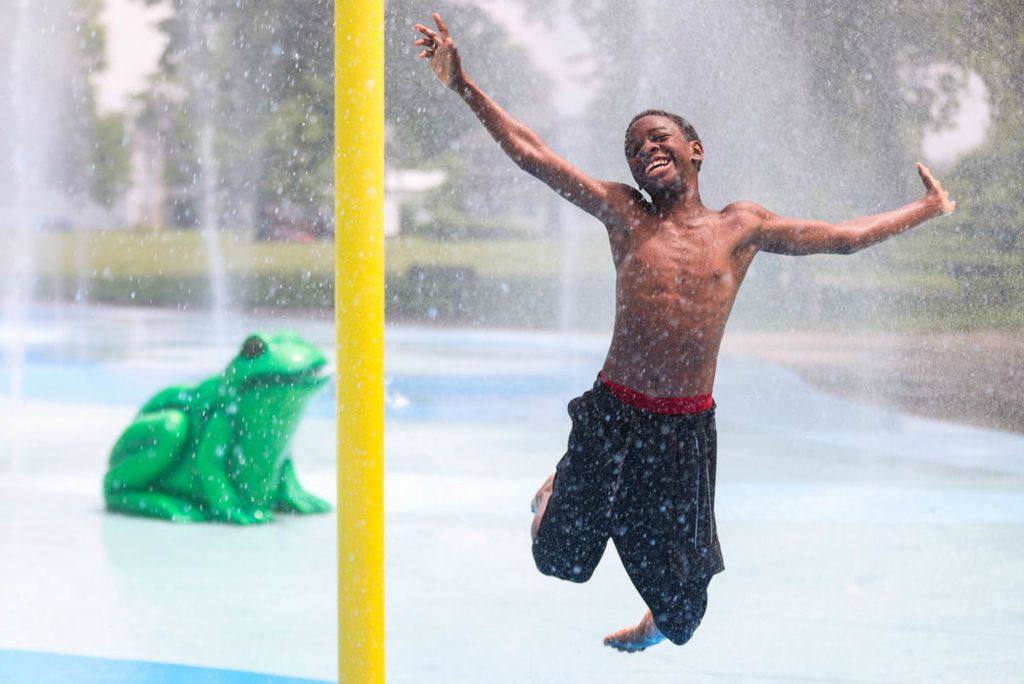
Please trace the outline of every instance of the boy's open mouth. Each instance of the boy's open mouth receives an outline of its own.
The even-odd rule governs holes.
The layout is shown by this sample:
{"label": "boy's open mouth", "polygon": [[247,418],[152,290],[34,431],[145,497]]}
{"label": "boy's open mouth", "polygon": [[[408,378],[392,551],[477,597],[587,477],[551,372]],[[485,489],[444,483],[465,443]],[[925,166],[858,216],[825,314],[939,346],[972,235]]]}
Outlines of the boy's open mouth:
{"label": "boy's open mouth", "polygon": [[656,157],[650,161],[645,170],[645,175],[650,176],[654,176],[658,175],[666,169],[667,169],[670,164],[670,159],[666,157]]}

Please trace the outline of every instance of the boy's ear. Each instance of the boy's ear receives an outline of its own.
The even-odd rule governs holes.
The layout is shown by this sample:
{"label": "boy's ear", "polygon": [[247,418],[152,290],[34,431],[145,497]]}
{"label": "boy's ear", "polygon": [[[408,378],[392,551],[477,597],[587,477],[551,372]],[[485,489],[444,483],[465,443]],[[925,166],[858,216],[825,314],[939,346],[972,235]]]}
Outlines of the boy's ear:
{"label": "boy's ear", "polygon": [[695,141],[690,141],[691,155],[694,160],[698,161],[702,161],[704,157],[704,149],[701,142],[697,140],[693,140]]}

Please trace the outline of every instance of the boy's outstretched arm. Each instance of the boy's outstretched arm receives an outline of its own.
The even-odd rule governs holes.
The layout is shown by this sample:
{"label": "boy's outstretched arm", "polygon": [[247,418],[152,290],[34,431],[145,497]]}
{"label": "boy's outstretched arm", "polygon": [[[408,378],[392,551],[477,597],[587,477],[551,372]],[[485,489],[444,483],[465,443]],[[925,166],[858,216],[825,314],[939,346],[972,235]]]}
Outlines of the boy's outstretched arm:
{"label": "boy's outstretched arm", "polygon": [[894,210],[837,224],[821,221],[779,217],[755,203],[747,202],[735,203],[732,207],[752,230],[751,237],[761,250],[777,254],[800,255],[822,253],[849,254],[908,230],[934,217],[953,212],[957,206],[926,167],[918,162],[917,169],[925,186],[926,192],[923,198]]}
{"label": "boy's outstretched arm", "polygon": [[419,56],[430,61],[432,70],[439,81],[463,99],[508,156],[523,169],[533,175],[585,211],[608,223],[615,215],[614,206],[624,200],[632,200],[636,191],[623,184],[595,180],[553,152],[538,135],[503,109],[481,90],[464,72],[456,45],[440,15],[434,12],[433,18],[437,25],[437,32],[419,23],[414,28],[423,36],[414,42],[423,49]]}

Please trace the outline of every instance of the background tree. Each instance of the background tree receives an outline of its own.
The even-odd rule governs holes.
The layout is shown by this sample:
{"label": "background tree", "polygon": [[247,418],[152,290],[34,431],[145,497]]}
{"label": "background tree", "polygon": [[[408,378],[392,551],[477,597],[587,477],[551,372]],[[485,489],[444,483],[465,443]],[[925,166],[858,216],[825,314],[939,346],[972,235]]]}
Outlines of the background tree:
{"label": "background tree", "polygon": [[931,57],[938,62],[950,63],[977,72],[987,88],[991,116],[986,143],[962,157],[949,171],[951,191],[962,199],[948,235],[934,235],[920,241],[922,256],[932,262],[947,263],[952,285],[951,305],[975,311],[976,325],[1024,326],[1024,236],[1024,36],[1024,6],[1011,0],[980,0],[970,3],[954,3],[935,7],[945,37],[945,50],[933,50]]}
{"label": "background tree", "polygon": [[[126,188],[129,176],[128,162],[130,151],[126,141],[123,117],[117,114],[101,114],[98,109],[93,76],[105,69],[105,30],[99,19],[103,0],[69,0],[67,5],[3,3],[0,7],[0,26],[4,27],[6,40],[0,51],[0,80],[8,90],[23,87],[33,89],[33,97],[9,90],[0,103],[0,120],[6,123],[0,135],[0,147],[12,148],[14,135],[30,135],[33,139],[33,160],[37,168],[44,169],[45,178],[39,180],[51,193],[62,195],[71,203],[86,199],[108,206],[114,203]],[[29,40],[40,32],[48,36],[48,50],[17,54]],[[16,186],[17,169],[0,169],[0,195]],[[24,103],[34,103],[35,111],[19,114],[16,109]],[[15,121],[32,118],[22,123],[33,132],[14,131]],[[11,159],[10,153],[4,153],[0,158]]]}
{"label": "background tree", "polygon": [[98,107],[93,76],[106,69],[106,30],[99,18],[104,6],[103,0],[72,0],[68,9],[75,36],[75,57],[71,62],[72,68],[67,83],[68,93],[72,106],[66,113],[66,124],[69,139],[73,142],[67,151],[71,157],[66,164],[65,187],[86,192],[96,203],[110,207],[122,196],[130,177],[130,147],[128,143],[124,115],[118,112],[100,113]]}
{"label": "background tree", "polygon": [[551,101],[551,82],[535,66],[527,49],[513,42],[510,32],[479,7],[445,0],[427,5],[417,0],[388,0],[386,4],[385,49],[385,92],[388,133],[387,163],[396,167],[445,169],[449,177],[444,187],[423,199],[423,228],[435,236],[501,236],[517,232],[543,233],[556,227],[549,222],[550,192],[521,171],[505,156],[461,100],[438,83],[425,62],[417,57],[421,49],[413,44],[417,36],[412,26],[419,23],[433,26],[431,12],[436,11],[448,19],[458,43],[466,71],[500,104],[536,130],[551,143],[557,142],[557,123]]}
{"label": "background tree", "polygon": [[[259,234],[268,234],[282,223],[311,234],[327,231],[332,202],[333,104],[330,84],[333,72],[333,3],[328,0],[309,0],[298,5],[286,0],[267,0],[256,5],[225,0],[170,0],[171,14],[159,27],[169,39],[158,72],[144,100],[143,125],[160,139],[165,151],[165,176],[173,199],[175,223],[193,225],[202,188],[202,169],[215,169],[219,220],[223,225],[255,225]],[[201,162],[201,138],[205,131],[212,131],[215,164]],[[156,5],[160,0],[143,0]]]}

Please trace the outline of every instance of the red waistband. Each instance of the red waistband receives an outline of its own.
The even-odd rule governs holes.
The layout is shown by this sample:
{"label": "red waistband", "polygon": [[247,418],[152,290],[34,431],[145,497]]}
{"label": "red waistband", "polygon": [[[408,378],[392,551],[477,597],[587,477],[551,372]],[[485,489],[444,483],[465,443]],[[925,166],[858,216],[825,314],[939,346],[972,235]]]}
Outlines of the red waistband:
{"label": "red waistband", "polygon": [[700,395],[688,397],[664,397],[648,395],[608,380],[601,371],[598,377],[618,399],[631,406],[655,413],[662,414],[679,415],[699,413],[709,410],[713,407],[713,400],[711,394]]}

